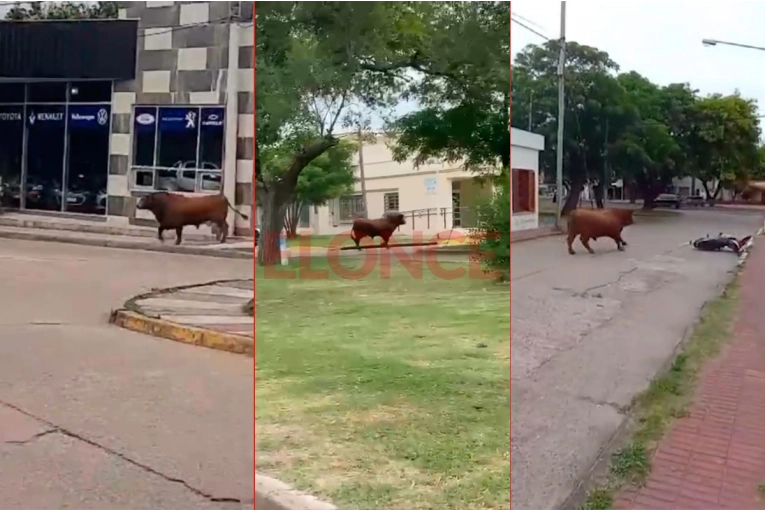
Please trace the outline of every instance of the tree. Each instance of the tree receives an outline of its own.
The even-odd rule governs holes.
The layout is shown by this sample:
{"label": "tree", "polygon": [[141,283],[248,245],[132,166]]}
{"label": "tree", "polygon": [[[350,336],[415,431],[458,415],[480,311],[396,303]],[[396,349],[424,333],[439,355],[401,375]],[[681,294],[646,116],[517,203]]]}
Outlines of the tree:
{"label": "tree", "polygon": [[48,20],[89,19],[116,19],[118,15],[117,2],[98,2],[17,2],[8,12],[5,19],[17,21],[28,20]]}
{"label": "tree", "polygon": [[682,175],[686,168],[687,159],[684,149],[684,132],[688,131],[687,118],[679,113],[682,102],[675,101],[675,96],[682,95],[683,87],[671,86],[662,89],[634,71],[619,76],[618,81],[627,93],[627,104],[630,111],[627,124],[621,137],[615,142],[611,151],[624,181],[635,185],[643,199],[645,208],[652,208],[654,199],[671,183],[673,178]]}
{"label": "tree", "polygon": [[[737,183],[744,179],[751,170],[758,167],[760,163],[759,145],[760,131],[755,101],[742,98],[739,93],[726,96],[715,94],[698,100],[696,104],[696,140],[698,175],[708,197],[717,198],[723,188],[735,188]],[[710,191],[710,185],[715,187]]]}
{"label": "tree", "polygon": [[[619,68],[606,52],[570,41],[567,46],[565,74],[566,85],[564,138],[562,142],[564,151],[564,179],[570,190],[563,208],[565,212],[575,207],[586,183],[590,180],[605,180],[607,167],[605,157],[608,144],[617,138],[625,123],[622,119],[625,92],[614,77]],[[543,152],[540,163],[541,170],[547,175],[555,175],[556,164],[558,91],[557,64],[559,52],[559,41],[550,41],[542,45],[529,45],[518,54],[513,65],[512,94],[512,126],[527,130],[531,118],[531,130],[545,136],[548,149]]]}
{"label": "tree", "polygon": [[[429,96],[450,97],[471,96],[485,84],[472,79],[468,71],[471,65],[484,66],[481,59],[489,57],[466,51],[465,38],[494,28],[486,19],[502,2],[455,3],[449,2],[266,2],[256,12],[257,123],[256,144],[256,188],[263,212],[263,238],[258,247],[258,263],[275,264],[278,260],[278,234],[284,224],[287,207],[294,200],[300,175],[316,159],[339,143],[337,128],[349,126],[361,108],[387,108],[403,97],[421,97],[427,107]],[[281,166],[268,171],[259,154],[279,146],[292,147],[292,151]]]}
{"label": "tree", "polygon": [[[355,181],[354,170],[351,164],[352,158],[357,149],[357,144],[346,139],[341,139],[339,144],[312,161],[300,174],[296,188],[294,198],[287,208],[284,226],[288,237],[292,238],[296,237],[299,219],[306,207],[325,205],[328,201],[352,191]],[[263,171],[266,175],[276,172],[286,164],[285,158],[290,157],[294,149],[289,147],[281,147],[276,150],[267,152],[262,158],[267,167]]]}
{"label": "tree", "polygon": [[471,4],[454,4],[450,13],[460,21],[449,26],[450,30],[441,35],[447,42],[432,48],[430,59],[446,63],[454,58],[455,46],[448,41],[469,39],[471,43],[462,45],[458,59],[465,64],[458,75],[452,71],[445,82],[451,86],[444,87],[435,82],[439,77],[435,76],[415,88],[418,98],[427,106],[421,110],[404,116],[387,127],[397,135],[393,153],[398,162],[413,156],[416,166],[432,158],[452,162],[461,161],[467,169],[479,172],[491,172],[509,167],[509,133],[508,129],[510,101],[509,42],[510,4],[506,2],[474,2]]}

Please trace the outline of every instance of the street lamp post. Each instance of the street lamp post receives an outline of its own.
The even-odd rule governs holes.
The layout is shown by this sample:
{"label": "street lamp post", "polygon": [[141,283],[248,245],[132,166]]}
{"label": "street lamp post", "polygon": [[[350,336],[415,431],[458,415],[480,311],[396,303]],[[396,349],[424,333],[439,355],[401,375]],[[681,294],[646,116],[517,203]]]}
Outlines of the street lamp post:
{"label": "street lamp post", "polygon": [[703,39],[701,43],[705,46],[710,46],[725,45],[750,49],[765,51],[765,47],[756,46],[718,40],[712,39]]}
{"label": "street lamp post", "polygon": [[560,47],[558,67],[558,115],[557,138],[556,169],[556,191],[557,195],[556,222],[555,224],[559,229],[561,225],[561,215],[564,201],[563,198],[563,150],[565,102],[564,89],[564,76],[566,52],[566,2],[561,0],[560,19]]}

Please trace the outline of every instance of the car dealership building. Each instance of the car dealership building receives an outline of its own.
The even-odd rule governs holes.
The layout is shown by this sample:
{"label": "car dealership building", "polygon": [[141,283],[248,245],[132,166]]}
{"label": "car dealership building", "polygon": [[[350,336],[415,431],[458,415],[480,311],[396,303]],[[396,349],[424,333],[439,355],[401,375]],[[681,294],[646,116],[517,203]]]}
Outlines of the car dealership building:
{"label": "car dealership building", "polygon": [[[236,209],[251,217],[253,200],[254,92],[253,57],[254,31],[252,2],[119,2],[119,20],[0,22],[0,175],[3,208],[33,214],[64,215],[121,225],[153,225],[152,214],[135,210],[137,196],[163,190],[189,194],[224,193]],[[251,235],[252,223],[230,214],[229,223],[238,235]]]}

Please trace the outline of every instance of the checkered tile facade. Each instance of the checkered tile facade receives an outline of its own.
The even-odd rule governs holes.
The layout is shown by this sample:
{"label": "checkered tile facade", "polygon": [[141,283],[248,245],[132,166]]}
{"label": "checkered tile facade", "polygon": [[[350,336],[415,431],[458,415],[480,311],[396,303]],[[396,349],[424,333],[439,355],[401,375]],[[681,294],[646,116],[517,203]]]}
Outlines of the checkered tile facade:
{"label": "checkered tile facade", "polygon": [[[236,179],[235,208],[252,217],[253,189],[254,91],[253,56],[254,30],[252,2],[181,2],[118,2],[119,18],[139,19],[139,33],[136,80],[115,83],[114,91],[110,174],[109,185],[109,216],[126,218],[132,223],[144,223],[136,216],[135,197],[131,195],[129,181],[132,145],[132,109],[134,104],[153,105],[225,105],[228,64],[230,20],[238,18],[240,46],[238,50],[238,112],[236,154],[226,154],[225,158],[236,157]],[[236,229],[244,233],[251,233],[251,223],[237,217]]]}

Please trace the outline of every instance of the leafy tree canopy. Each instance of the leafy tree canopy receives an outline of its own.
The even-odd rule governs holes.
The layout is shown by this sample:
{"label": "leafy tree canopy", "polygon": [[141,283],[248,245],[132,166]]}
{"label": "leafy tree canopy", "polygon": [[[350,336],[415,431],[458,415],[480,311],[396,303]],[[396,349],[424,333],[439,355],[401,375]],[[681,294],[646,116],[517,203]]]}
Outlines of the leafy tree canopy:
{"label": "leafy tree canopy", "polygon": [[[687,84],[656,85],[636,72],[620,72],[619,66],[607,53],[595,48],[571,42],[567,44],[565,117],[564,136],[564,179],[571,189],[564,209],[574,208],[584,183],[623,179],[625,184],[639,190],[647,207],[671,182],[674,177],[693,176],[700,179],[710,196],[717,196],[723,186],[733,186],[759,165],[758,152],[760,131],[755,102],[741,97],[737,94],[702,97]],[[546,176],[555,176],[555,149],[557,145],[557,61],[559,46],[556,40],[542,45],[530,45],[518,54],[513,66],[512,97],[512,126],[528,129],[546,136],[548,150],[543,153],[541,164]]]}
{"label": "leafy tree canopy", "polygon": [[118,18],[117,2],[102,2],[17,2],[6,15],[6,20],[13,20],[17,21],[28,20],[105,19]]}

